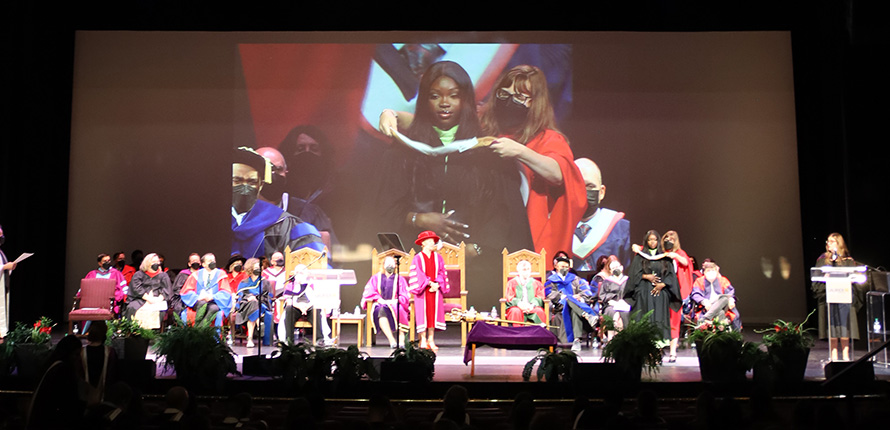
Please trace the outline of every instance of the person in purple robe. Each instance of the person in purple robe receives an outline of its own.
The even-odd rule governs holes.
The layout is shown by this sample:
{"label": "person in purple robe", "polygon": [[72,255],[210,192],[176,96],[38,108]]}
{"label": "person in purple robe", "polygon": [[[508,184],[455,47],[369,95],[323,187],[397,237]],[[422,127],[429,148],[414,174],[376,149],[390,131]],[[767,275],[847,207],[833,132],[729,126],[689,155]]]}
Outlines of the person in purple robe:
{"label": "person in purple robe", "polygon": [[383,261],[383,270],[371,277],[366,285],[362,296],[361,305],[364,308],[368,302],[374,302],[374,307],[371,311],[373,316],[371,321],[375,333],[382,331],[390,343],[390,347],[394,348],[398,345],[391,329],[396,327],[394,317],[397,308],[398,309],[399,331],[408,331],[408,316],[409,298],[406,279],[396,273],[396,265],[394,257],[388,256]]}

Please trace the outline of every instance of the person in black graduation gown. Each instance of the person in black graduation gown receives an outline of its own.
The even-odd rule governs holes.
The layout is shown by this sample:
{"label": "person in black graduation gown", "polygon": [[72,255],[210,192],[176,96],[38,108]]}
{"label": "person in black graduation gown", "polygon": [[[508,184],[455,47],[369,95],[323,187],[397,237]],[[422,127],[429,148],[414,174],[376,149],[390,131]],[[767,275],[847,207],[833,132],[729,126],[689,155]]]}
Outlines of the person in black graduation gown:
{"label": "person in black graduation gown", "polygon": [[651,320],[661,327],[664,339],[670,339],[670,316],[669,309],[679,310],[681,303],[679,287],[676,275],[673,270],[672,260],[664,255],[661,245],[658,232],[651,230],[645,236],[643,249],[635,255],[628,272],[629,277],[625,299],[632,307],[632,312],[640,311],[638,317],[643,315],[647,312],[652,311]]}

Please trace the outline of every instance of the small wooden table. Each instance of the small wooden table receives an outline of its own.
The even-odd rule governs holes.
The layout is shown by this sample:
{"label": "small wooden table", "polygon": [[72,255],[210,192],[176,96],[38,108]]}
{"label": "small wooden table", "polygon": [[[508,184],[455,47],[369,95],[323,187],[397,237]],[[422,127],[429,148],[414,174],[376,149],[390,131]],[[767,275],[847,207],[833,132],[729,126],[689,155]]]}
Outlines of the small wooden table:
{"label": "small wooden table", "polygon": [[332,318],[333,325],[332,330],[332,336],[337,340],[337,344],[341,343],[339,340],[341,329],[341,324],[355,324],[357,327],[357,347],[362,347],[362,341],[363,327],[365,316],[364,314],[340,314],[339,316]]}

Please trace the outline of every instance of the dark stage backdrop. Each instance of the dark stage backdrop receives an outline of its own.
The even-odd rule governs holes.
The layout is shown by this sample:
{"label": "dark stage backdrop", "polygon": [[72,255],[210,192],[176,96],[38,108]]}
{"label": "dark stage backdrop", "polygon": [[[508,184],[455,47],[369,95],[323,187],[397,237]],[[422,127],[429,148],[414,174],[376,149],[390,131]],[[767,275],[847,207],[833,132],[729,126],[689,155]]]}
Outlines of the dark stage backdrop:
{"label": "dark stage backdrop", "polygon": [[[387,87],[375,87],[372,56],[380,43],[439,43],[476,78],[477,98],[485,98],[492,84],[489,79],[513,60],[542,61],[550,81],[560,83],[553,95],[561,130],[569,137],[575,157],[588,157],[600,165],[607,194],[601,206],[627,213],[634,244],[650,229],[678,231],[684,250],[700,259],[714,258],[735,286],[745,322],[767,322],[776,318],[800,320],[806,314],[790,32],[717,32],[675,33],[633,32],[436,34],[416,33],[258,33],[80,32],[76,34],[72,115],[66,279],[66,297],[71,297],[98,253],[138,249],[166,254],[169,267],[183,267],[190,252],[214,252],[223,262],[230,252],[231,146],[276,146],[293,126],[310,123],[325,131],[336,149],[336,198],[324,202],[341,245],[332,250],[336,266],[354,269],[361,285],[370,277],[369,253],[377,231],[388,227],[367,219],[373,209],[372,191],[386,182],[379,155],[389,144],[373,131],[380,106],[410,109],[410,100],[379,102]],[[470,303],[482,311],[496,305],[502,289],[497,281],[469,278]],[[358,305],[362,285],[343,288],[343,310]],[[491,279],[499,280],[501,268],[493,265]],[[505,43],[497,47],[468,44]]]}

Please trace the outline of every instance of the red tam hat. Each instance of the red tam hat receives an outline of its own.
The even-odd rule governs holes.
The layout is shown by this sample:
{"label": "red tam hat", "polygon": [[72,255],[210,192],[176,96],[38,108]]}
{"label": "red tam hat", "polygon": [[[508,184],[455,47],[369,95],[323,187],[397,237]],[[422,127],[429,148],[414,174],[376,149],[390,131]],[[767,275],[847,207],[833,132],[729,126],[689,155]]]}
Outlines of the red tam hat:
{"label": "red tam hat", "polygon": [[416,245],[421,245],[423,241],[429,238],[430,238],[434,239],[437,244],[440,240],[440,239],[436,234],[435,232],[429,230],[425,231],[424,231],[419,234],[417,239],[415,242]]}

